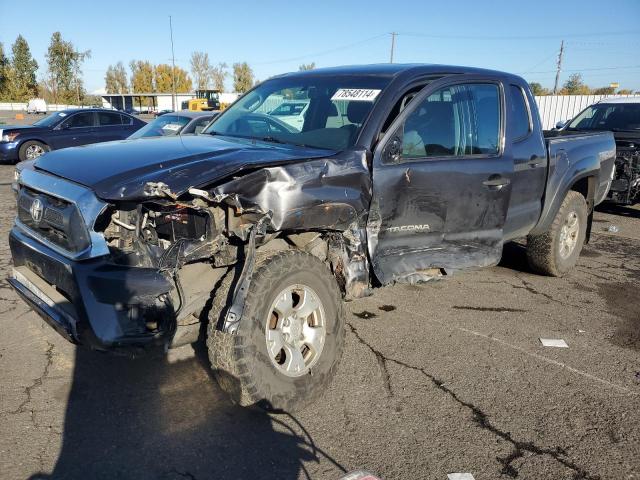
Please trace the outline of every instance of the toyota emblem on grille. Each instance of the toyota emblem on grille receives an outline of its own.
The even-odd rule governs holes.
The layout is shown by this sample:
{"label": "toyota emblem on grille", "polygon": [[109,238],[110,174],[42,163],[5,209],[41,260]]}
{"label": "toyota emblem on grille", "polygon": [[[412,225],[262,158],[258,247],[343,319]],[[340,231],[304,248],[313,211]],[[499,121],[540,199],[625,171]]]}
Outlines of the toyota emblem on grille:
{"label": "toyota emblem on grille", "polygon": [[43,204],[41,200],[36,198],[32,203],[30,207],[30,213],[32,218],[35,223],[39,223],[42,219],[44,210]]}

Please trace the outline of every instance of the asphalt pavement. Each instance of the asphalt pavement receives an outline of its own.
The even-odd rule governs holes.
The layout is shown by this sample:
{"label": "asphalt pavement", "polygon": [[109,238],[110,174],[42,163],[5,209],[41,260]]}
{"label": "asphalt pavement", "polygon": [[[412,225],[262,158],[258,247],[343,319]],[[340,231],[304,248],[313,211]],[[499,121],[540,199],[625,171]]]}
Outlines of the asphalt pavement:
{"label": "asphalt pavement", "polygon": [[[338,479],[344,472],[364,468],[385,479],[446,479],[449,472],[469,472],[477,479],[640,479],[640,208],[607,207],[595,213],[594,234],[573,272],[560,280],[530,273],[521,244],[507,244],[500,266],[456,275],[419,286],[400,285],[376,290],[374,296],[349,303],[346,349],[337,377],[325,395],[309,408],[295,414],[272,415],[231,405],[213,382],[202,347],[187,347],[133,359],[92,352],[67,343],[23,304],[4,280],[0,284],[0,477],[10,479],[40,478],[71,479]],[[13,167],[0,165],[0,278],[9,275],[11,260],[7,237],[16,210],[10,186]],[[542,347],[539,338],[563,339],[569,348]],[[606,231],[611,224],[620,228],[616,234]]]}

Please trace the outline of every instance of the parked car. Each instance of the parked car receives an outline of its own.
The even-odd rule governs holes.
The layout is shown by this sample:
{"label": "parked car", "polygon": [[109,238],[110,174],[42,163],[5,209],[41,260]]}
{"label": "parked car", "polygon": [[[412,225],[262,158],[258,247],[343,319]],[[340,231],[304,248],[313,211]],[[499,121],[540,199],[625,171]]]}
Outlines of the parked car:
{"label": "parked car", "polygon": [[32,99],[28,101],[26,112],[32,114],[47,114],[47,105],[44,99]]}
{"label": "parked car", "polygon": [[163,109],[165,110],[161,110],[155,113],[155,117],[157,118],[158,117],[164,115],[168,113],[172,113],[175,111],[171,109]]}
{"label": "parked car", "polygon": [[285,101],[268,113],[270,114],[268,115],[277,117],[284,122],[294,127],[297,131],[301,131],[303,127],[305,116],[309,103],[308,101]]}
{"label": "parked car", "polygon": [[[545,138],[534,99],[525,80],[507,73],[453,66],[385,64],[312,70],[275,77],[260,83],[218,116],[201,135],[164,137],[149,141],[113,142],[51,153],[17,167],[18,216],[9,238],[14,268],[9,281],[26,302],[71,341],[105,350],[137,349],[153,345],[172,346],[196,340],[200,331],[207,331],[207,347],[215,378],[236,403],[290,411],[317,399],[328,386],[346,344],[343,300],[370,295],[374,286],[424,281],[448,272],[498,264],[504,242],[527,235],[527,256],[534,271],[558,277],[572,269],[589,234],[592,208],[606,197],[615,159],[615,142],[611,132],[560,132]],[[304,128],[301,132],[259,109],[286,93],[310,99]],[[337,126],[328,120],[338,116],[337,103],[346,109],[345,125]]]}
{"label": "parked car", "polygon": [[208,123],[216,116],[218,112],[197,112],[186,110],[160,116],[148,123],[143,127],[129,136],[129,139],[191,134],[196,134],[201,133]]}
{"label": "parked car", "polygon": [[21,161],[34,159],[49,151],[68,147],[108,141],[124,139],[146,124],[143,121],[124,113],[99,109],[70,109],[53,113],[31,125],[11,126],[0,126],[0,161],[6,163],[14,163]]}
{"label": "parked car", "polygon": [[567,132],[586,131],[612,131],[616,141],[617,151],[615,173],[607,199],[611,202],[626,205],[631,205],[640,202],[640,97],[635,97],[608,98],[588,107],[577,115],[574,119],[566,123],[562,129]]}

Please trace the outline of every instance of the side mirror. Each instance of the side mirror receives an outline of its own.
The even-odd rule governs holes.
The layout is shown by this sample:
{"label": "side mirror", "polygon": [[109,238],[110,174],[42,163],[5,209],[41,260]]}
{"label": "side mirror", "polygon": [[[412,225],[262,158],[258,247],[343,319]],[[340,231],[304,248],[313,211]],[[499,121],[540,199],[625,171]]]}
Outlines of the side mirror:
{"label": "side mirror", "polygon": [[566,121],[558,121],[555,126],[555,128],[559,130],[563,128],[563,127],[569,122],[565,120]]}
{"label": "side mirror", "polygon": [[383,152],[383,159],[385,163],[399,163],[401,159],[402,147],[402,138],[398,135],[394,135],[391,139],[385,146]]}

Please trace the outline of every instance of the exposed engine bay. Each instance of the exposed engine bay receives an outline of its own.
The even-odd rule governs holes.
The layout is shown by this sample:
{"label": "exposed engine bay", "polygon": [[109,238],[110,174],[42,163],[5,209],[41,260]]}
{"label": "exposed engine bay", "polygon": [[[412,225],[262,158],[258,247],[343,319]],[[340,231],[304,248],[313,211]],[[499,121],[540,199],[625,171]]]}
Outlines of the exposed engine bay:
{"label": "exposed engine bay", "polygon": [[617,154],[615,164],[615,176],[609,194],[609,200],[620,204],[629,205],[640,202],[640,142],[634,142],[617,140]]}

